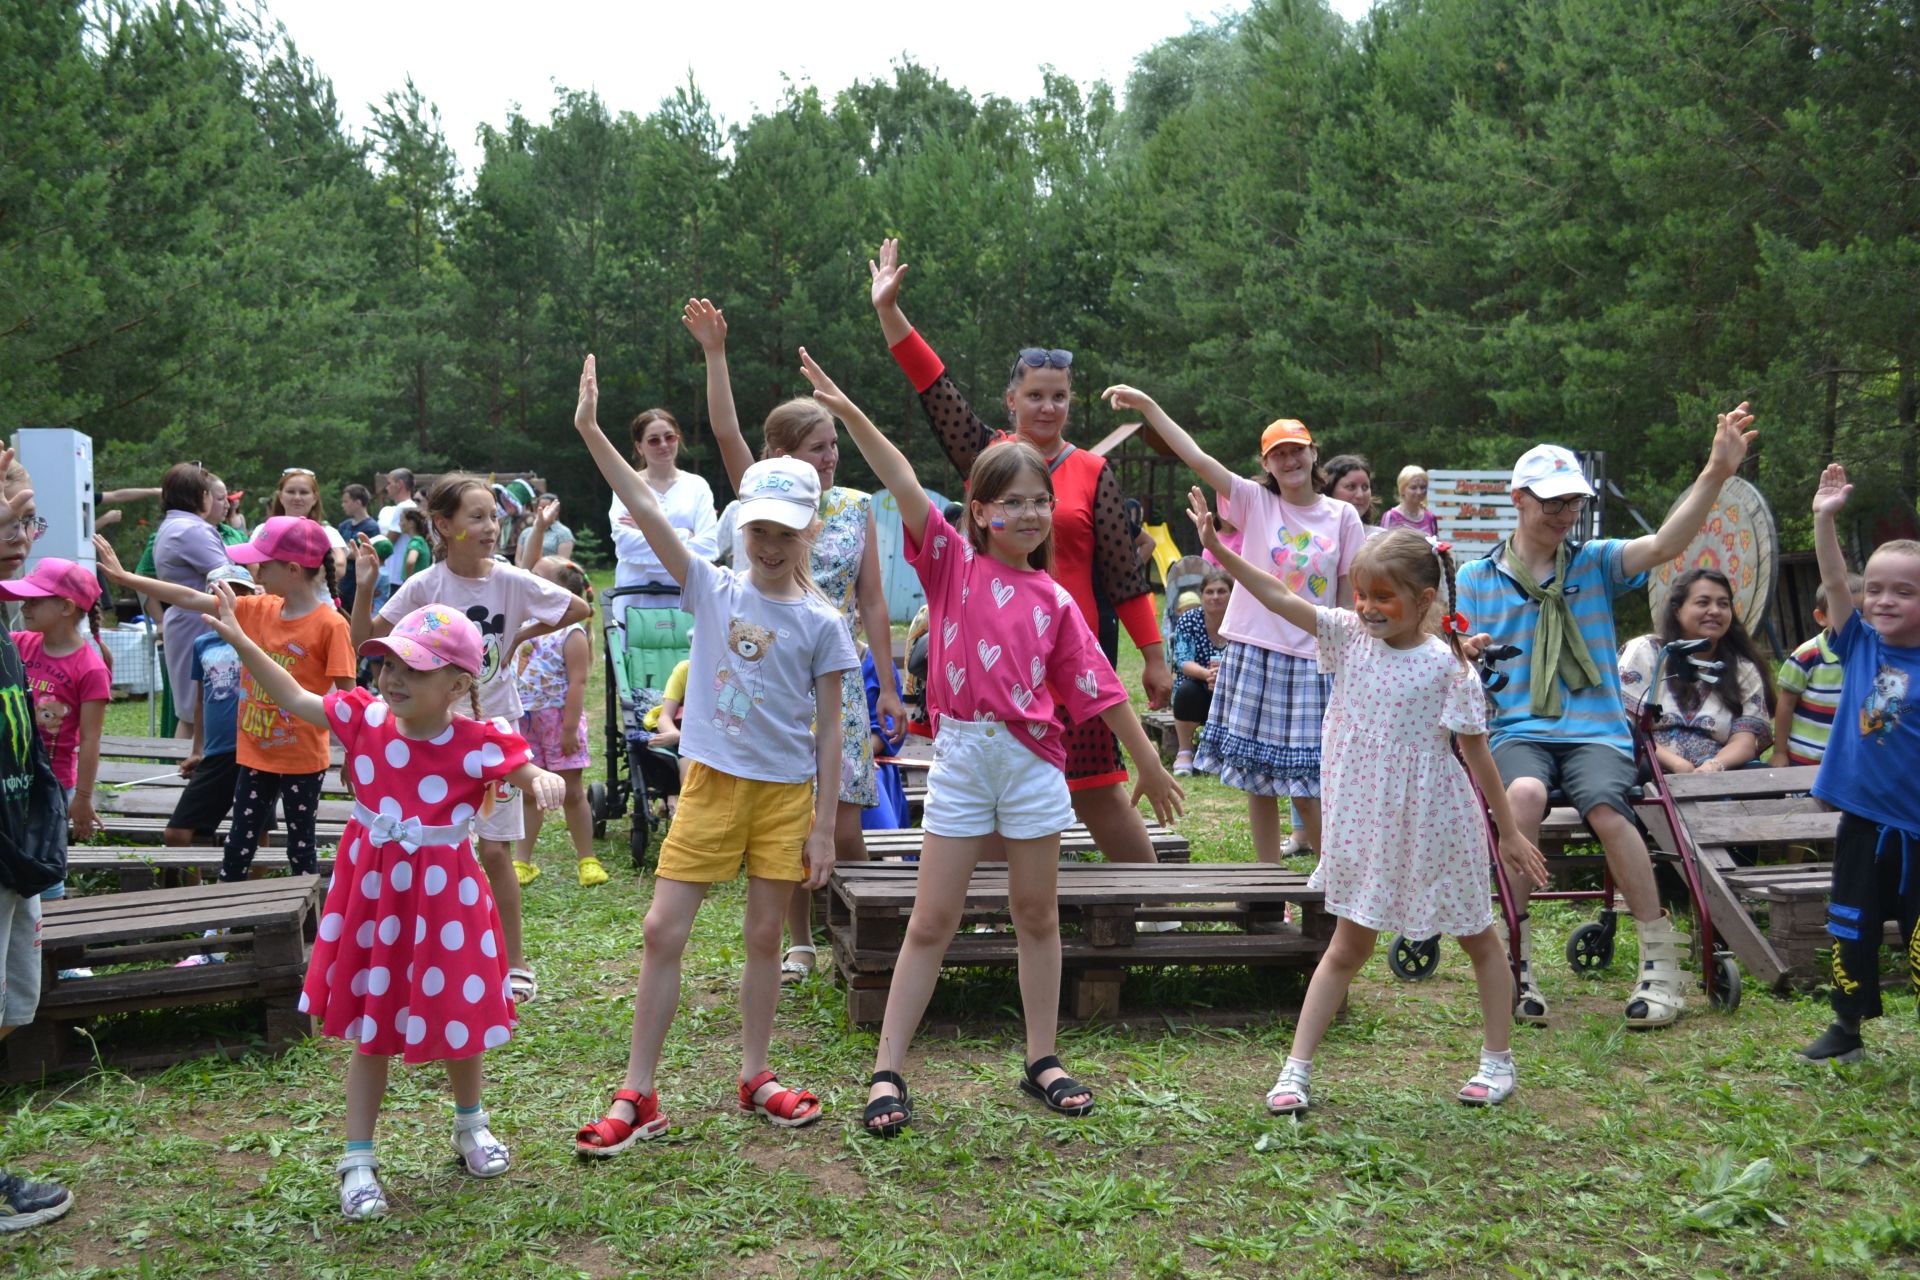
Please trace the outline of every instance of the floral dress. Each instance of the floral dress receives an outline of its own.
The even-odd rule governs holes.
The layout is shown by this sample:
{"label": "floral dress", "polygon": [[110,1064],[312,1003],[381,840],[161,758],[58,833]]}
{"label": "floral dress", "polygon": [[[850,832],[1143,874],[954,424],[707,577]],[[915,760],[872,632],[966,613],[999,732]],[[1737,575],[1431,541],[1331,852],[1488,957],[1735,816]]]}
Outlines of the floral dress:
{"label": "floral dress", "polygon": [[529,747],[501,721],[476,721],[457,714],[444,732],[427,741],[404,736],[386,704],[364,688],[326,694],[329,723],[343,745],[356,792],[354,815],[342,835],[298,1009],[321,1019],[323,1034],[356,1042],[360,1051],[418,1062],[466,1057],[507,1043],[516,1019],[495,901],[467,834],[449,842],[422,840],[423,833],[468,827],[489,786],[529,761]]}
{"label": "floral dress", "polygon": [[[856,582],[864,554],[871,512],[871,496],[837,485],[826,492],[821,506],[823,526],[812,551],[811,566],[815,583],[846,620],[850,637],[857,638],[859,627]],[[859,680],[842,679],[842,720],[843,736],[840,802],[871,808],[879,803],[864,686]]]}
{"label": "floral dress", "polygon": [[1335,677],[1323,729],[1321,780],[1324,814],[1321,857],[1309,884],[1324,891],[1326,910],[1367,929],[1400,933],[1416,941],[1444,933],[1458,938],[1479,933],[1493,923],[1488,846],[1482,812],[1463,765],[1452,755],[1450,734],[1484,735],[1487,731],[1484,697],[1478,677],[1435,636],[1411,650],[1397,650],[1374,638],[1350,610],[1319,608],[1317,636],[1319,667]]}
{"label": "floral dress", "polygon": [[[1756,757],[1772,744],[1773,732],[1770,701],[1762,672],[1748,661],[1728,656],[1735,663],[1740,706],[1728,706],[1717,684],[1679,684],[1665,678],[1672,670],[1664,669],[1653,729],[1654,742],[1681,756],[1695,768],[1716,757],[1733,734],[1745,732],[1756,736]],[[1655,636],[1645,635],[1632,639],[1620,650],[1619,669],[1624,705],[1630,721],[1645,711],[1648,684],[1659,662],[1661,643]]]}

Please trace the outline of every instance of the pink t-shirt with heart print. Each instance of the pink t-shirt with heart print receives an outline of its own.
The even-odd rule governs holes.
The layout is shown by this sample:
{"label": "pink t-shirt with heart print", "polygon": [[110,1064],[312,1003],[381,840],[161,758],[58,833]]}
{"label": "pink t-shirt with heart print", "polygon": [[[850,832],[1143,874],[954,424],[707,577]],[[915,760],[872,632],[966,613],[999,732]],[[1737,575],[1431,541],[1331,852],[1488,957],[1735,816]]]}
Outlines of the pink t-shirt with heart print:
{"label": "pink t-shirt with heart print", "polygon": [[1012,735],[1057,768],[1065,770],[1063,728],[1091,719],[1126,698],[1125,691],[1067,592],[1043,571],[1013,568],[980,553],[936,511],[930,511],[922,544],[906,534],[907,557],[922,581],[929,607],[927,690],[937,733],[939,717],[998,721],[1019,728]]}

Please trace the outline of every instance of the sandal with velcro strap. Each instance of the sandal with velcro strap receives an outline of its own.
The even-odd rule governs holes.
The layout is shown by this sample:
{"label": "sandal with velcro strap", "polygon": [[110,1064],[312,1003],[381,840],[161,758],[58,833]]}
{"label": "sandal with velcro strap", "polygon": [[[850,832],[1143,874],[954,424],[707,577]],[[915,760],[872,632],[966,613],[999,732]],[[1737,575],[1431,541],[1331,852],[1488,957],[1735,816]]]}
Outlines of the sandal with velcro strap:
{"label": "sandal with velcro strap", "polygon": [[776,1074],[770,1070],[761,1072],[750,1081],[739,1081],[739,1105],[742,1112],[759,1115],[778,1128],[799,1128],[813,1123],[822,1113],[822,1105],[817,1097],[809,1091],[779,1088],[762,1102],[755,1102],[755,1095],[763,1086],[779,1083]]}
{"label": "sandal with velcro strap", "polygon": [[[889,1084],[897,1090],[896,1094],[870,1099],[866,1106],[863,1121],[865,1132],[871,1136],[881,1138],[892,1138],[912,1123],[912,1107],[904,1080],[899,1073],[891,1070],[878,1070],[872,1074],[869,1084]],[[897,1112],[903,1117],[899,1120],[876,1123],[879,1118]]]}
{"label": "sandal with velcro strap", "polygon": [[1496,1106],[1507,1100],[1517,1088],[1517,1071],[1512,1054],[1495,1055],[1482,1050],[1477,1070],[1456,1095],[1459,1102],[1469,1106]]}
{"label": "sandal with velcro strap", "polygon": [[490,1131],[490,1116],[484,1109],[469,1115],[456,1115],[453,1132],[454,1149],[466,1171],[476,1177],[489,1178],[501,1176],[510,1170],[509,1150]]}
{"label": "sandal with velcro strap", "polygon": [[[818,947],[810,944],[796,944],[787,948],[780,966],[780,986],[787,987],[799,985],[816,971]],[[803,954],[809,958],[804,963],[791,958],[797,953]]]}
{"label": "sandal with velcro strap", "polygon": [[[1019,1086],[1023,1092],[1042,1101],[1048,1108],[1056,1113],[1077,1118],[1091,1114],[1094,1109],[1093,1090],[1064,1074],[1045,1086],[1038,1083],[1038,1077],[1049,1069],[1063,1069],[1057,1056],[1049,1055],[1026,1066],[1025,1075]],[[1064,1105],[1061,1100],[1082,1094],[1089,1095],[1086,1102],[1072,1106]]]}
{"label": "sandal with velcro strap", "polygon": [[629,1122],[612,1114],[612,1108],[600,1119],[581,1127],[576,1134],[576,1151],[579,1155],[597,1158],[607,1158],[622,1153],[637,1142],[655,1139],[668,1132],[668,1120],[658,1112],[657,1090],[643,1095],[634,1090],[622,1088],[613,1094],[614,1106],[623,1101],[634,1107],[635,1119]]}
{"label": "sandal with velcro strap", "polygon": [[1311,1107],[1310,1078],[1308,1071],[1289,1060],[1283,1068],[1274,1085],[1264,1097],[1269,1115],[1279,1117],[1300,1115]]}
{"label": "sandal with velcro strap", "polygon": [[385,1215],[390,1207],[376,1175],[382,1165],[370,1150],[346,1153],[338,1163],[335,1171],[340,1180],[339,1200],[343,1216],[354,1222],[367,1221]]}

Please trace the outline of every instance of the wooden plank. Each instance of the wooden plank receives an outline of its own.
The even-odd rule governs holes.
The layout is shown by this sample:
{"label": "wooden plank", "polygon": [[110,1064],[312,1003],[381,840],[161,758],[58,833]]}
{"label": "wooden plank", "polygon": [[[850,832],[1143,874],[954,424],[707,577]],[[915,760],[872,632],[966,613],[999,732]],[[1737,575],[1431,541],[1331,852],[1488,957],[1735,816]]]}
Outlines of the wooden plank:
{"label": "wooden plank", "polygon": [[[189,753],[191,744],[188,738],[168,738],[107,734],[100,738],[100,753],[103,758],[170,761],[184,760]],[[336,768],[344,758],[343,748],[336,742],[331,744],[331,763]]]}
{"label": "wooden plank", "polygon": [[[169,762],[103,758],[99,763],[96,778],[97,783],[107,786],[125,786],[136,784],[175,791],[185,788],[186,781]],[[349,794],[340,781],[338,770],[334,769],[323,775],[322,794],[329,797],[344,797]]]}
{"label": "wooden plank", "polygon": [[[170,818],[179,799],[179,789],[159,787],[135,787],[119,790],[100,790],[96,796],[96,808],[103,815],[137,816]],[[342,829],[352,814],[353,802],[345,799],[321,799],[316,806],[316,831],[323,827]]]}
{"label": "wooden plank", "polygon": [[1717,773],[1670,774],[1667,779],[1669,791],[1676,800],[1704,800],[1789,795],[1795,793],[1810,792],[1818,773],[1818,766],[1797,766],[1793,767],[1741,769]]}
{"label": "wooden plank", "polygon": [[[1081,938],[1062,938],[1063,965],[1121,966],[1228,965],[1256,966],[1299,963],[1303,958],[1317,958],[1325,946],[1290,926],[1273,933],[1184,932],[1137,935],[1130,945],[1098,945]],[[1017,938],[1011,933],[967,933],[956,936],[943,961],[943,968],[1013,966],[1018,960]],[[865,950],[842,945],[845,934],[835,933],[836,960],[843,959],[861,973],[890,972],[898,953],[882,949]]]}
{"label": "wooden plank", "polygon": [[1836,838],[1839,821],[1838,813],[1793,813],[1756,816],[1722,813],[1707,805],[1684,813],[1683,820],[1699,844],[1720,846],[1830,843]]}

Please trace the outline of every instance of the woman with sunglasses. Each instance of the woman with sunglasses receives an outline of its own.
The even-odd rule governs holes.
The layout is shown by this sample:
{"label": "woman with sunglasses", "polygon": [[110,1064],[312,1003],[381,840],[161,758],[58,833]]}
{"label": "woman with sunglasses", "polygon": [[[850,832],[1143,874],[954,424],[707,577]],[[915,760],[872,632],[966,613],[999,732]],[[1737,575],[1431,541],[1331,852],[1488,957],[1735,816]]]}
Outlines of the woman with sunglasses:
{"label": "woman with sunglasses", "polygon": [[[1048,463],[1054,488],[1052,577],[1071,595],[1088,627],[1098,635],[1102,603],[1115,612],[1145,659],[1143,681],[1151,708],[1169,704],[1173,683],[1150,590],[1135,553],[1119,480],[1103,458],[1070,444],[1064,437],[1071,397],[1071,352],[1030,347],[1021,351],[1011,367],[1004,401],[1012,426],[1004,432],[993,431],[977,415],[945,371],[945,365],[904,316],[899,304],[900,283],[907,269],[899,260],[899,241],[889,239],[870,266],[872,301],[893,356],[915,386],[939,443],[952,464],[964,477],[982,452],[1001,439],[1017,439],[1034,447]],[[1068,782],[1076,813],[1109,861],[1152,862],[1155,855],[1144,822],[1128,801],[1126,765],[1112,732],[1095,718],[1071,728],[1066,736]]]}
{"label": "woman with sunglasses", "polygon": [[[344,580],[347,561],[346,543],[337,529],[327,520],[315,473],[311,470],[299,467],[290,467],[283,470],[270,504],[269,515],[311,519],[321,524],[327,535],[336,581]],[[256,542],[265,526],[264,520],[254,531],[252,540]]]}

